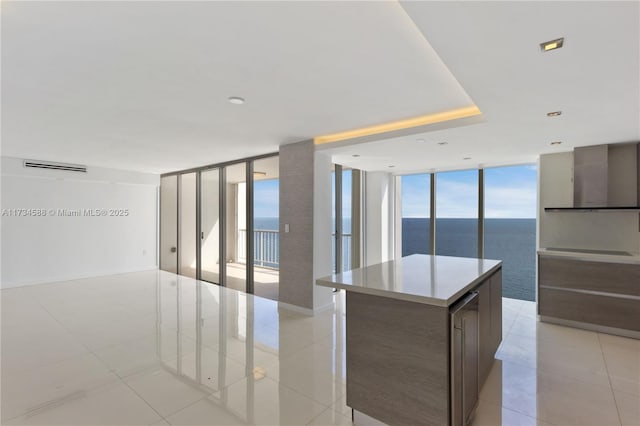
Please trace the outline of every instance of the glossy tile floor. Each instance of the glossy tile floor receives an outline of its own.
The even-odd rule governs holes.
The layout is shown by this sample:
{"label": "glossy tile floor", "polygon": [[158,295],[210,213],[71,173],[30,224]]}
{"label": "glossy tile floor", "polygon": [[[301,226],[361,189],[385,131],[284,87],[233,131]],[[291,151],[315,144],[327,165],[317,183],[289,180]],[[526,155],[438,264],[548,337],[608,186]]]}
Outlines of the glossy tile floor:
{"label": "glossy tile floor", "polygon": [[[336,309],[311,317],[278,310],[276,302],[163,272],[150,271],[49,284],[1,291],[2,314],[2,347],[1,408],[2,424],[117,425],[232,425],[237,424],[350,425],[350,411],[345,402],[344,295],[336,295]],[[482,390],[474,425],[518,425],[541,424],[564,425],[640,425],[640,341],[632,340],[536,322],[535,304],[504,298],[504,340],[489,379]]]}

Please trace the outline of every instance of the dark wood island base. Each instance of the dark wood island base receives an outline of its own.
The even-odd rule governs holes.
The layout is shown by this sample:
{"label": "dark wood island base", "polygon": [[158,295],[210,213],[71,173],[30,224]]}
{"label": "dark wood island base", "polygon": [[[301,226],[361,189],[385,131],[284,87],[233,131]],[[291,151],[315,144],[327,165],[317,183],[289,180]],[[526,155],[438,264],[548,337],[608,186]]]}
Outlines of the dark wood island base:
{"label": "dark wood island base", "polygon": [[350,292],[347,292],[346,350],[347,376],[347,405],[385,423],[396,425],[447,425],[449,420],[449,313],[447,308]]}
{"label": "dark wood island base", "polygon": [[[416,257],[412,256],[398,261],[373,266],[318,280],[319,285],[333,285],[346,290],[346,378],[347,384],[346,403],[351,408],[389,425],[452,425],[457,426],[469,419],[481,388],[485,381],[493,364],[495,354],[502,338],[502,267],[499,261],[432,256]],[[468,344],[464,349],[473,359],[473,368],[467,368],[465,375],[472,371],[471,380],[462,382],[453,366],[453,342],[459,339],[459,331],[452,328],[452,313],[468,299],[474,300],[470,332],[475,333],[470,350]],[[452,391],[462,389],[469,411],[460,410],[459,400]]]}

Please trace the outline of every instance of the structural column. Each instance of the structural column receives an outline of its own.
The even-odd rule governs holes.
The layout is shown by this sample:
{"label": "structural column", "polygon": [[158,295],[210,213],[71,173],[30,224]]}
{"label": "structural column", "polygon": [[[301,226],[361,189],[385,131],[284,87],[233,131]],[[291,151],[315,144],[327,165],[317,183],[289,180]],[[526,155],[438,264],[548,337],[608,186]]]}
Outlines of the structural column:
{"label": "structural column", "polygon": [[316,155],[313,140],[280,146],[280,161],[279,165],[280,181],[280,266],[279,301],[282,306],[301,310],[310,313],[331,304],[331,290],[324,288],[316,289],[315,278],[331,274],[331,192],[330,157],[320,154]]}

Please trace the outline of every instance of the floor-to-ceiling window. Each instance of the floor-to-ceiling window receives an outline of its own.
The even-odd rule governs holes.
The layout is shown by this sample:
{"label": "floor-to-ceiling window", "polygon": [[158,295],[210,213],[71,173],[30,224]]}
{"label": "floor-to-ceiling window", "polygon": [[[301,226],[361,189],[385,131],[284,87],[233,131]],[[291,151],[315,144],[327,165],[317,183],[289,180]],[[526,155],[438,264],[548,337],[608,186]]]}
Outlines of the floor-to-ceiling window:
{"label": "floor-to-ceiling window", "polygon": [[431,181],[431,174],[417,174],[413,175],[405,175],[400,177],[401,221],[401,241],[402,257],[414,254],[431,254],[430,233],[430,205],[431,193],[430,189]]}
{"label": "floor-to-ceiling window", "polygon": [[[398,176],[396,180],[399,193],[397,210],[399,214],[397,229],[401,227],[401,237],[399,241],[402,256],[418,253],[428,254],[430,247],[435,247],[435,254],[462,257],[481,257],[503,260],[503,296],[535,301],[536,202],[537,186],[537,172],[535,164],[516,166]],[[429,211],[432,215],[435,209],[435,234],[430,233]],[[429,179],[435,179],[435,184]]]}
{"label": "floor-to-ceiling window", "polygon": [[490,168],[484,170],[485,219],[484,232],[484,258],[503,260],[503,296],[507,297],[535,301],[536,228],[537,174],[536,165],[523,165],[521,166]]}
{"label": "floor-to-ceiling window", "polygon": [[332,221],[331,230],[332,228],[332,272],[335,273],[337,272],[337,266],[339,262],[337,262],[337,258],[339,254],[337,251],[338,249],[337,241],[339,233],[339,228],[342,228],[338,224],[337,217],[341,216],[340,215],[337,210],[337,193],[340,191],[337,191],[337,184],[336,180],[339,179],[336,169],[340,170],[341,166],[337,166],[334,164],[332,165],[331,180],[331,186],[332,192],[331,197],[332,203],[331,207]]}
{"label": "floor-to-ceiling window", "polygon": [[478,170],[464,170],[438,173],[436,179],[436,255],[442,255],[464,257],[478,257]]}
{"label": "floor-to-ceiling window", "polygon": [[360,267],[363,258],[362,247],[362,211],[361,207],[362,201],[362,181],[363,171],[356,169],[351,169],[334,163],[332,173],[332,227],[333,231],[332,256],[333,261],[332,266],[333,272],[341,272]]}
{"label": "floor-to-ceiling window", "polygon": [[253,191],[253,243],[254,257],[253,264],[254,294],[278,301],[279,285],[279,180],[279,157],[270,157],[263,159],[255,160],[253,164],[253,178],[254,182]]}
{"label": "floor-to-ceiling window", "polygon": [[352,260],[353,250],[352,246],[353,242],[353,235],[352,204],[352,170],[344,168],[342,170],[341,210],[342,232],[340,243],[342,247],[342,271],[344,271],[352,269]]}

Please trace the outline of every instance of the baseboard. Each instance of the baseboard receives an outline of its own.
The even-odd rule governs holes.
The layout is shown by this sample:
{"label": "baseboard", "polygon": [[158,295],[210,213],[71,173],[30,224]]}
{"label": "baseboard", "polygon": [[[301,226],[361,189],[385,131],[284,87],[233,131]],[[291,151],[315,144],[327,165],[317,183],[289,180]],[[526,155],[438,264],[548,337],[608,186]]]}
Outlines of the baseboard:
{"label": "baseboard", "polygon": [[2,282],[0,290],[24,287],[38,285],[52,284],[64,281],[73,281],[83,279],[113,275],[118,275],[138,272],[153,271],[158,271],[158,266],[149,266],[151,267],[136,268],[124,270],[104,271],[98,271],[94,273],[53,277],[45,280],[28,282],[18,282],[8,283]]}
{"label": "baseboard", "polygon": [[636,339],[640,339],[640,332],[636,331],[587,323],[576,321],[561,319],[558,318],[540,315],[539,317],[541,322],[545,322],[560,325],[577,328],[598,332]]}
{"label": "baseboard", "polygon": [[313,309],[307,308],[302,307],[278,301],[278,309],[282,309],[287,310],[294,312],[303,314],[309,316],[313,316],[319,313],[334,308],[334,302],[330,302],[330,303],[321,307]]}

